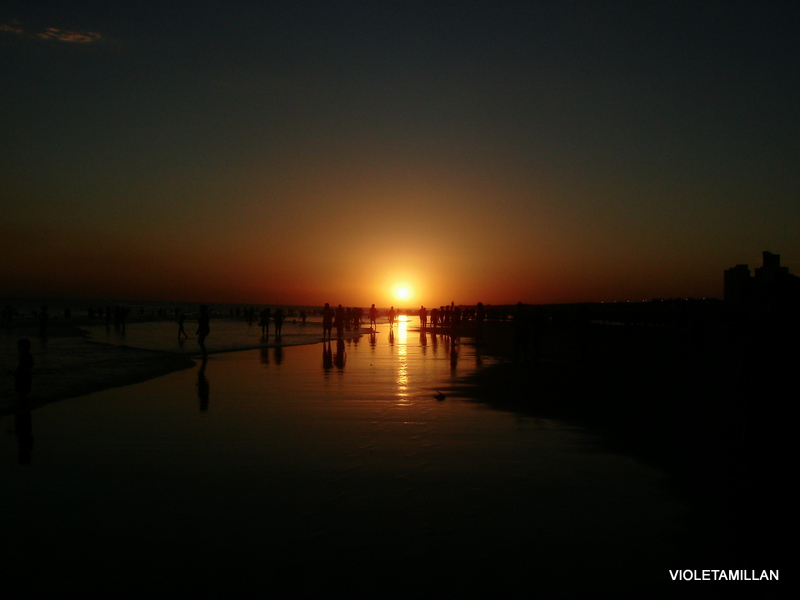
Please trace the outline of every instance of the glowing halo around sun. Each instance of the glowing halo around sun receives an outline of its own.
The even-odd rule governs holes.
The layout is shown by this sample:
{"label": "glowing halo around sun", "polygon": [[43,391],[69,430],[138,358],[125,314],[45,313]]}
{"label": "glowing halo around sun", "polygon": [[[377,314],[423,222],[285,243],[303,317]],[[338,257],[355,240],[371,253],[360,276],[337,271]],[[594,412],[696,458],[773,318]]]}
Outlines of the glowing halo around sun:
{"label": "glowing halo around sun", "polygon": [[410,289],[406,286],[399,286],[395,288],[394,293],[395,297],[399,300],[407,300],[411,297],[411,293]]}

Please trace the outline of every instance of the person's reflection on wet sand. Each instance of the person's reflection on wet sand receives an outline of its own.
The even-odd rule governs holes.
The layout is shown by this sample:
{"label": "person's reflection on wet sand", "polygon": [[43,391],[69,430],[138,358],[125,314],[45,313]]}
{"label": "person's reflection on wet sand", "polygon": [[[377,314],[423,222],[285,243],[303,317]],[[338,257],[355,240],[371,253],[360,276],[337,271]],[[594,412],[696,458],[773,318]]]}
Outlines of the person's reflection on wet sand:
{"label": "person's reflection on wet sand", "polygon": [[274,355],[273,353],[275,363],[278,367],[281,365],[283,358],[283,346],[278,345],[273,348]]}
{"label": "person's reflection on wet sand", "polygon": [[322,364],[323,370],[328,371],[333,367],[333,358],[331,345],[330,341],[323,342],[322,360]]}
{"label": "person's reflection on wet sand", "polygon": [[204,356],[200,367],[198,371],[197,386],[197,392],[199,404],[199,408],[201,412],[205,412],[208,410],[210,397],[210,385],[205,375],[205,372],[207,364],[207,356]]}
{"label": "person's reflection on wet sand", "polygon": [[458,359],[458,338],[455,337],[451,339],[450,350],[450,361],[451,373],[455,373],[457,367]]}
{"label": "person's reflection on wet sand", "polygon": [[260,360],[261,364],[267,366],[270,364],[269,353],[269,347],[262,347],[260,350]]}
{"label": "person's reflection on wet sand", "polygon": [[334,364],[339,370],[343,370],[345,366],[346,357],[345,344],[343,339],[338,339],[336,353],[334,357]]}
{"label": "person's reflection on wet sand", "polygon": [[285,317],[282,308],[277,308],[274,315],[275,331],[275,340],[279,342],[281,340],[282,332],[282,327]]}

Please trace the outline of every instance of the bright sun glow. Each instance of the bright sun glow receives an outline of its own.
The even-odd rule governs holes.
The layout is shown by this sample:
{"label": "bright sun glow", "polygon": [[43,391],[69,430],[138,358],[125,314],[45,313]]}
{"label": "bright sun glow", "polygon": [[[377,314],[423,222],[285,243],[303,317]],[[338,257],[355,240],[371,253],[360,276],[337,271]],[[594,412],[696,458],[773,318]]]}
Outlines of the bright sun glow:
{"label": "bright sun glow", "polygon": [[395,294],[398,299],[400,299],[404,300],[409,298],[410,296],[410,292],[408,288],[406,287],[399,287],[395,290]]}

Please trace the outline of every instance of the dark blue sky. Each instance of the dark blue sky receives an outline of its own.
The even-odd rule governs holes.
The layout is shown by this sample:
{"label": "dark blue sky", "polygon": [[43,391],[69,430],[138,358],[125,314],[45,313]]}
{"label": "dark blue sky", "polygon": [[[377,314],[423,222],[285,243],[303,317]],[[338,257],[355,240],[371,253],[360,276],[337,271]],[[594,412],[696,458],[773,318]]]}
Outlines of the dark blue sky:
{"label": "dark blue sky", "polygon": [[418,302],[545,302],[720,295],[722,270],[740,262],[756,263],[762,249],[777,252],[794,272],[800,272],[800,179],[797,175],[800,101],[799,3],[713,2],[286,3],[196,2],[6,2],[0,10],[0,67],[3,75],[0,188],[4,207],[2,261],[8,294],[96,295],[271,302],[388,302],[390,287],[403,282],[415,289]]}

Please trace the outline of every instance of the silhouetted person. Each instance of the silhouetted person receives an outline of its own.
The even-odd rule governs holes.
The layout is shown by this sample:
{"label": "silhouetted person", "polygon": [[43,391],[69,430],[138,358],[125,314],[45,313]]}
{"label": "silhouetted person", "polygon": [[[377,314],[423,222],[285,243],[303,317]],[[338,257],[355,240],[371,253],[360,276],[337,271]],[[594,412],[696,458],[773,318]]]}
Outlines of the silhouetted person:
{"label": "silhouetted person", "polygon": [[260,323],[262,330],[262,337],[267,338],[269,329],[269,323],[271,319],[271,308],[266,308],[261,311],[260,318]]}
{"label": "silhouetted person", "polygon": [[126,328],[126,319],[127,311],[124,307],[120,306],[115,306],[113,310],[114,325],[115,329],[124,333]]}
{"label": "silhouetted person", "polygon": [[182,311],[179,311],[176,318],[178,325],[178,338],[179,340],[182,334],[186,340],[188,336],[185,331],[184,326],[185,316]]}
{"label": "silhouetted person", "polygon": [[278,308],[275,313],[274,318],[276,333],[276,339],[280,339],[282,331],[282,325],[285,319],[282,308]]}
{"label": "silhouetted person", "polygon": [[431,311],[430,316],[431,327],[435,330],[439,322],[439,317],[440,313],[438,309],[434,307]]}
{"label": "silhouetted person", "polygon": [[327,336],[328,339],[330,339],[332,334],[333,321],[334,317],[334,312],[329,303],[325,303],[325,305],[322,311],[323,335],[323,339]]}
{"label": "silhouetted person", "polygon": [[335,314],[334,324],[337,330],[337,337],[341,339],[343,335],[345,320],[345,313],[344,309],[340,303],[337,308]]}
{"label": "silhouetted person", "polygon": [[377,325],[378,310],[373,303],[369,311],[369,320],[370,326],[374,331]]}
{"label": "silhouetted person", "polygon": [[389,311],[388,312],[388,316],[390,327],[392,327],[395,321],[396,315],[396,313],[393,306],[391,306]]}
{"label": "silhouetted person", "polygon": [[198,318],[198,330],[197,328],[198,341],[203,357],[207,356],[207,351],[205,345],[205,340],[210,332],[210,318],[207,305],[200,305],[200,314]]}
{"label": "silhouetted person", "polygon": [[451,310],[451,320],[450,318],[451,333],[456,330],[457,330],[460,325],[462,314],[461,308],[457,306],[453,306]]}
{"label": "silhouetted person", "polygon": [[423,306],[421,306],[419,310],[420,327],[424,329],[427,325],[427,317],[428,313],[427,309]]}

